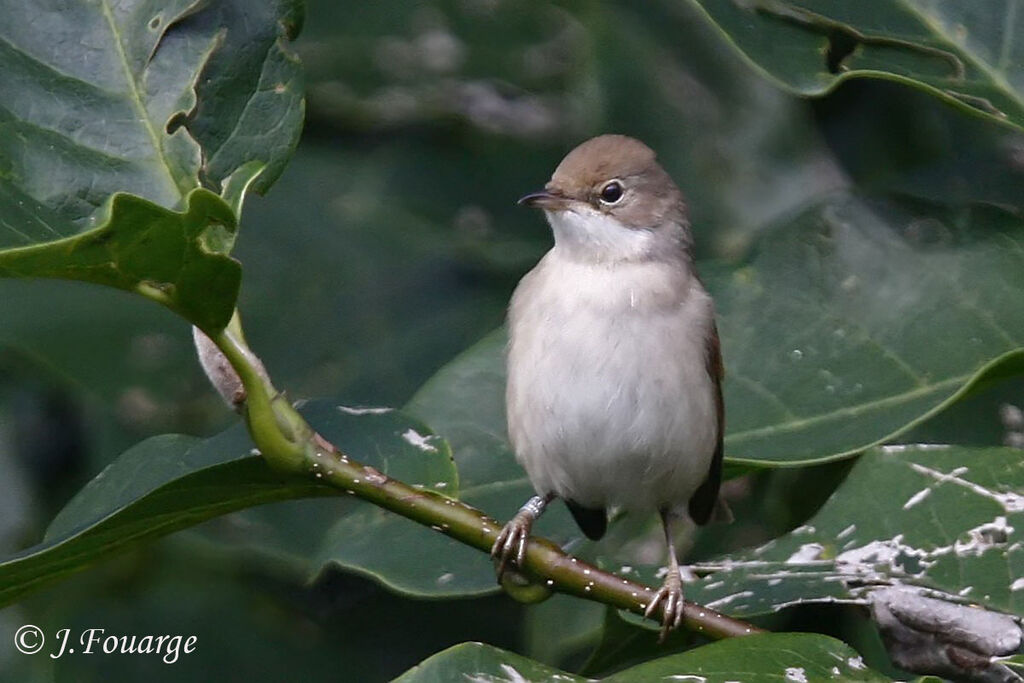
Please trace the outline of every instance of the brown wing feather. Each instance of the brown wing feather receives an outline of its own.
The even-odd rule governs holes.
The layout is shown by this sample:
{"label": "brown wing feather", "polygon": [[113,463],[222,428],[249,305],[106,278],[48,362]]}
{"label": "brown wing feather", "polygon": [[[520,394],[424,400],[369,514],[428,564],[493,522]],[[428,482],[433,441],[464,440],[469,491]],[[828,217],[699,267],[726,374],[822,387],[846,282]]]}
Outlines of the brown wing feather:
{"label": "brown wing feather", "polygon": [[721,388],[721,382],[724,376],[724,368],[721,355],[720,342],[716,325],[712,323],[711,335],[708,343],[706,360],[708,373],[712,377],[714,386],[717,427],[716,432],[716,446],[706,479],[691,497],[688,508],[691,518],[698,524],[705,524],[710,518],[715,507],[721,482],[722,465],[724,454],[723,440],[724,430],[724,404]]}

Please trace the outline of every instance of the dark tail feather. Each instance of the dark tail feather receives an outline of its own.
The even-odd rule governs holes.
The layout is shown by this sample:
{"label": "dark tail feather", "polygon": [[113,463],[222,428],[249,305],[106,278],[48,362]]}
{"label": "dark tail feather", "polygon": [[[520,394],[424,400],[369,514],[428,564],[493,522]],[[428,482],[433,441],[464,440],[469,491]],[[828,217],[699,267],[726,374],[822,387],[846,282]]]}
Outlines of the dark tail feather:
{"label": "dark tail feather", "polygon": [[[689,502],[688,511],[694,522],[699,525],[704,525],[711,519],[718,505],[721,480],[723,455],[723,447],[720,441],[713,458],[708,476],[692,496]],[[726,506],[725,511],[719,509],[719,514],[724,514],[723,521],[731,521],[732,515]]]}
{"label": "dark tail feather", "polygon": [[570,500],[566,500],[565,502],[577,524],[586,536],[592,540],[598,540],[605,534],[607,527],[607,518],[605,509],[601,508],[586,508]]}

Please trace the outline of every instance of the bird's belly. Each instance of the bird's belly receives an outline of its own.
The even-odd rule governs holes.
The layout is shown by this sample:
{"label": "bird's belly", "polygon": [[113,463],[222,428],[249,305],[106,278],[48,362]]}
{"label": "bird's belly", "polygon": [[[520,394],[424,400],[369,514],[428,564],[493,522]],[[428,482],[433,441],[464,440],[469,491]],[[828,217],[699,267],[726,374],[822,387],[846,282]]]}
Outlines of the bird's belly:
{"label": "bird's belly", "polygon": [[705,478],[716,443],[717,430],[713,388],[706,365],[705,342],[710,315],[698,315],[684,306],[667,314],[609,316],[582,306],[513,327],[509,361],[509,427],[516,454],[539,493],[552,492],[588,507],[621,506],[628,509],[648,509],[685,503]]}

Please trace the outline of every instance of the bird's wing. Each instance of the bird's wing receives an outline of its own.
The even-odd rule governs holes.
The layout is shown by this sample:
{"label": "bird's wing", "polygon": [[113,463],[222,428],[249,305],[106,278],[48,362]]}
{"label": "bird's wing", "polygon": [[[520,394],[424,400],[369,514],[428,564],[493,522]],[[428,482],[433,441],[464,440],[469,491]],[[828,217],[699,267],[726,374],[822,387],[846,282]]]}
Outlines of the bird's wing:
{"label": "bird's wing", "polygon": [[688,507],[689,513],[694,522],[702,525],[708,522],[716,506],[720,486],[724,451],[723,443],[724,427],[724,405],[721,387],[724,370],[717,327],[712,320],[711,336],[706,360],[708,373],[713,378],[716,415],[716,446],[706,479],[691,497]]}
{"label": "bird's wing", "polygon": [[605,534],[607,527],[607,516],[605,508],[588,508],[580,505],[566,498],[565,502],[573,517],[577,524],[587,537],[592,540],[599,540]]}

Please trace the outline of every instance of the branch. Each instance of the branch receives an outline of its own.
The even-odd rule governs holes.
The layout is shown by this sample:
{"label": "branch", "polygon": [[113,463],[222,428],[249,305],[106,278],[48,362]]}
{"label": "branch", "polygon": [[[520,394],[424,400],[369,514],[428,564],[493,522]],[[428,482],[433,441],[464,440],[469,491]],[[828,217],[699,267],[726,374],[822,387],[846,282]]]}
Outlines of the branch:
{"label": "branch", "polygon": [[[502,527],[500,523],[467,504],[431,491],[417,489],[353,460],[313,430],[283,396],[274,389],[259,360],[247,346],[237,314],[226,329],[209,336],[237,373],[245,392],[244,413],[252,438],[268,463],[273,467],[309,476],[433,529],[474,548],[489,553]],[[531,601],[556,591],[609,605],[641,615],[656,591],[649,587],[605,571],[568,555],[550,540],[531,537],[527,547],[525,563],[521,570],[534,585],[527,587],[505,584],[508,592],[518,599]],[[722,614],[693,602],[685,601],[683,619],[687,628],[715,639],[741,636],[763,631],[754,625]]]}
{"label": "branch", "polygon": [[956,604],[924,595],[914,587],[897,585],[872,591],[869,596],[872,614],[880,630],[889,655],[895,665],[911,672],[980,683],[1002,683],[1021,680],[997,658],[1015,654],[1024,642],[1024,632],[1012,616],[970,606]]}

